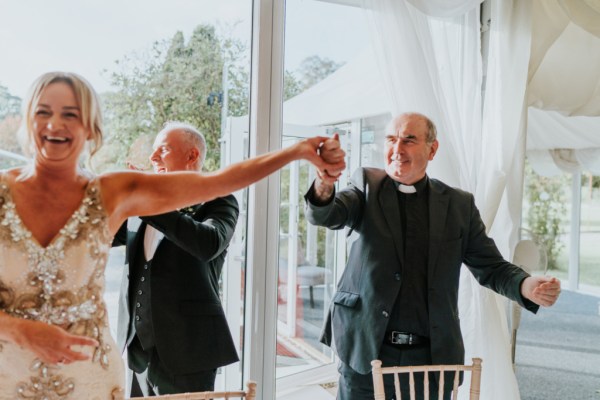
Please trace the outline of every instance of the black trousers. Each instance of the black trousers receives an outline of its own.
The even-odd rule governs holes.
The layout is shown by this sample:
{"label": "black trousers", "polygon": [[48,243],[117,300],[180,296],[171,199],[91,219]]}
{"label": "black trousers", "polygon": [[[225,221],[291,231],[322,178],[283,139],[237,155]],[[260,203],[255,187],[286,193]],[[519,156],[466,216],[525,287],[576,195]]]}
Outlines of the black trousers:
{"label": "black trousers", "polygon": [[[338,368],[340,374],[337,398],[339,400],[373,400],[374,392],[372,374],[363,375],[355,371],[344,363],[340,361]],[[413,346],[395,346],[384,344],[380,351],[379,358],[382,362],[382,367],[393,366],[431,365],[431,357],[429,345]],[[416,400],[438,400],[437,382],[432,373],[429,377],[429,399],[424,399],[423,373],[414,373]],[[386,400],[398,400],[395,395],[393,375],[384,375],[384,381]],[[409,381],[408,374],[399,374],[402,400],[410,400]],[[447,390],[444,394],[444,400],[450,400],[451,392]]]}
{"label": "black trousers", "polygon": [[169,372],[161,361],[155,347],[152,348],[147,351],[143,350],[136,337],[128,348],[128,361],[131,372],[131,390],[130,397],[144,397],[191,392],[213,391],[216,374],[216,369],[212,369],[189,374],[179,375],[175,375]]}

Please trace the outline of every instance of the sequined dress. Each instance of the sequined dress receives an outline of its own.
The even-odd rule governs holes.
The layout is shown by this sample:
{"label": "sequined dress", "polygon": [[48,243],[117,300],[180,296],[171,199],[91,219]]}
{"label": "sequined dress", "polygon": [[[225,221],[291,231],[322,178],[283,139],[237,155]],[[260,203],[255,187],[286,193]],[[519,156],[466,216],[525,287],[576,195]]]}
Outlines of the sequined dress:
{"label": "sequined dress", "polygon": [[[64,399],[81,400],[110,400],[123,398],[124,374],[123,363],[109,330],[106,309],[103,299],[104,283],[104,271],[112,239],[108,229],[107,217],[101,201],[98,179],[89,182],[81,204],[58,234],[47,247],[42,247],[23,223],[17,213],[5,177],[0,174],[0,310],[15,317],[41,321],[61,326],[74,334],[87,336],[95,339],[101,344],[95,350],[88,346],[80,350],[93,353],[91,360],[62,365],[45,364],[28,351],[12,343],[0,341],[0,399],[23,399],[46,400]],[[43,219],[43,209],[39,216]]]}

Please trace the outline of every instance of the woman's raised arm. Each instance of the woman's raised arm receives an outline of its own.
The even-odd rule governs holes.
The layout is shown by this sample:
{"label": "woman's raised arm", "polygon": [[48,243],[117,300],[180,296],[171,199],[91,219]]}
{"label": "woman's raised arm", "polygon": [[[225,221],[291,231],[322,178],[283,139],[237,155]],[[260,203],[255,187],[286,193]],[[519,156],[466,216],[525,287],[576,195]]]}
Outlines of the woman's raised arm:
{"label": "woman's raised arm", "polygon": [[245,187],[269,175],[292,161],[302,159],[309,161],[319,170],[340,170],[344,168],[343,150],[339,147],[340,160],[334,164],[325,162],[319,155],[319,148],[329,139],[325,137],[314,137],[299,142],[292,146],[236,163],[212,173],[203,174],[194,172],[172,172],[164,174],[154,174],[134,172],[118,172],[105,175],[101,178],[103,200],[110,216],[109,225],[111,233],[115,233],[124,220],[130,216],[158,214],[206,201],[229,194]]}

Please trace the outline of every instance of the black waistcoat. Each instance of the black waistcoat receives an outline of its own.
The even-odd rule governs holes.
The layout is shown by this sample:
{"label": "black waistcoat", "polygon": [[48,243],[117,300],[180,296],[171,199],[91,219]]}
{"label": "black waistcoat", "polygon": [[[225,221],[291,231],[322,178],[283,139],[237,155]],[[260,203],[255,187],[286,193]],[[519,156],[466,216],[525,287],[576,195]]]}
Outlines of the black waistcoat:
{"label": "black waistcoat", "polygon": [[146,262],[142,245],[135,258],[135,264],[130,277],[129,287],[130,291],[129,296],[130,302],[129,306],[131,319],[127,343],[129,344],[136,334],[144,350],[148,350],[155,345],[151,307],[150,272],[152,265],[152,260]]}

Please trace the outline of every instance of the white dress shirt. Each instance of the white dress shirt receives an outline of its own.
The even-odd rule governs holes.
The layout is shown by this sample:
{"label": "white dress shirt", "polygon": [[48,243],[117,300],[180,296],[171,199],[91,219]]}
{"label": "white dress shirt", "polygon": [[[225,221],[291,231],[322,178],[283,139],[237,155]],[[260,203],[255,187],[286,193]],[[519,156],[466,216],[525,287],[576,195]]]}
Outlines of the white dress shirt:
{"label": "white dress shirt", "polygon": [[144,239],[144,254],[146,261],[150,261],[153,257],[158,246],[160,242],[164,237],[164,234],[151,226],[147,224]]}

